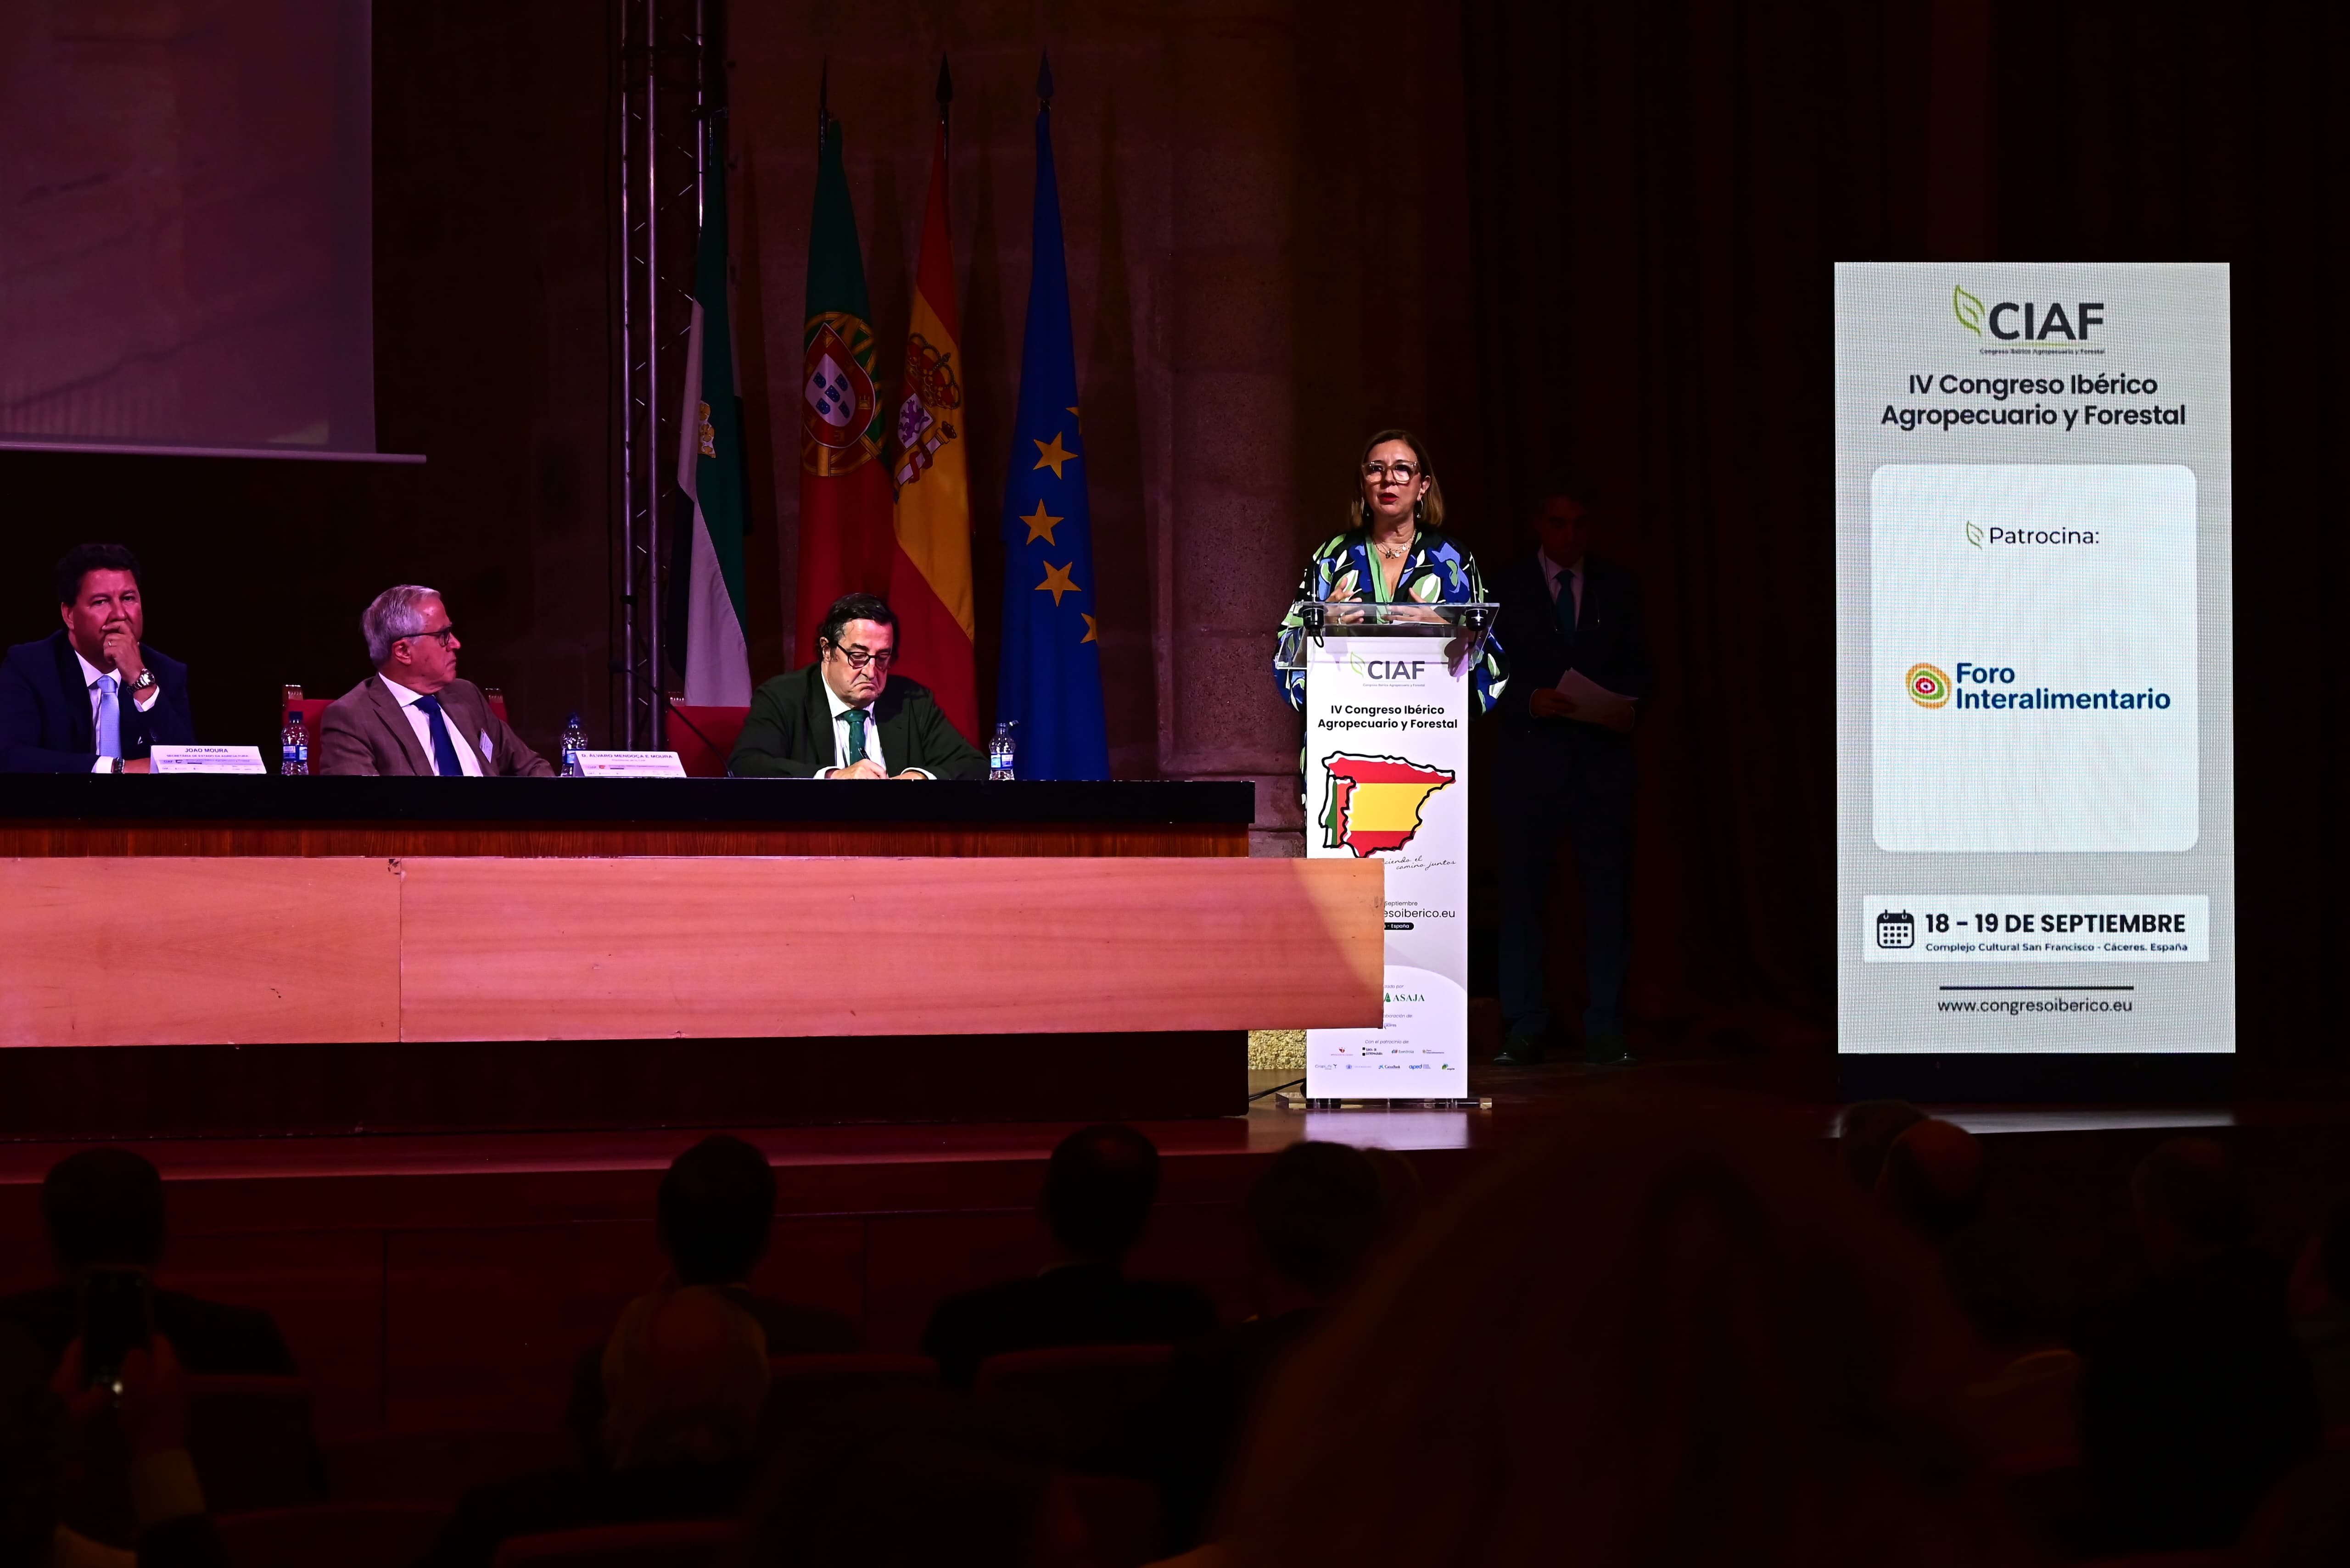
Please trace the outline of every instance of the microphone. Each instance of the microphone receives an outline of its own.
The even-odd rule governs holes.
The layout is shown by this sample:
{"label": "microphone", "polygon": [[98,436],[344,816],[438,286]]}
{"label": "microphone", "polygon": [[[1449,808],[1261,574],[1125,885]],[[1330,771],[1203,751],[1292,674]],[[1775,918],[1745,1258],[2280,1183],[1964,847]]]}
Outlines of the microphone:
{"label": "microphone", "polygon": [[681,723],[715,754],[720,754],[720,750],[713,742],[680,711],[672,700],[654,682],[638,671],[623,659],[613,659],[607,661],[609,672],[628,678],[641,688],[652,693],[669,714]]}

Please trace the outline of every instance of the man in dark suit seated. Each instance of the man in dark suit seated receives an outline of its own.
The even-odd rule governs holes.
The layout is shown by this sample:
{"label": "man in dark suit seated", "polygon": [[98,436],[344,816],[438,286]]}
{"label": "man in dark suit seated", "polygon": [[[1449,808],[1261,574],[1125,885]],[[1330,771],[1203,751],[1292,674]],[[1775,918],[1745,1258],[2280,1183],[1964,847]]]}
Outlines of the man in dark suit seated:
{"label": "man in dark suit seated", "polygon": [[502,1542],[524,1535],[654,1521],[733,1518],[740,1510],[754,1475],[754,1445],[769,1383],[767,1343],[756,1321],[723,1292],[700,1286],[656,1293],[633,1303],[602,1356],[602,1378],[608,1407],[601,1435],[612,1469],[581,1468],[520,1477],[477,1487],[462,1498],[426,1562],[430,1568],[489,1568]]}
{"label": "man in dark suit seated", "polygon": [[361,627],[375,673],[329,706],[320,721],[315,771],[328,774],[442,777],[552,777],[554,769],[494,713],[478,685],[456,677],[457,654],[462,647],[441,594],[428,587],[408,584],[386,589],[364,611]]}
{"label": "man in dark suit seated", "polygon": [[[45,1289],[0,1300],[0,1324],[13,1325],[33,1342],[53,1367],[81,1330],[81,1282],[88,1269],[103,1266],[152,1269],[163,1252],[166,1237],[165,1207],[159,1172],[147,1159],[125,1148],[107,1147],[80,1151],[61,1160],[47,1173],[42,1194],[43,1217],[59,1282]],[[151,1292],[152,1330],[172,1341],[180,1366],[193,1375],[296,1376],[295,1363],[274,1321],[263,1311],[218,1303],[174,1291]]]}
{"label": "man in dark suit seated", "polygon": [[[837,1313],[754,1292],[747,1282],[767,1250],[776,1206],[776,1183],[767,1158],[758,1148],[737,1137],[718,1135],[705,1138],[679,1156],[663,1177],[657,1195],[657,1237],[671,1266],[671,1275],[645,1300],[682,1287],[707,1286],[719,1291],[762,1325],[770,1356],[845,1354],[858,1348],[856,1328]],[[567,1426],[580,1437],[585,1452],[598,1453],[605,1409],[601,1349],[585,1352],[576,1366]]]}
{"label": "man in dark suit seated", "polygon": [[1512,657],[1512,680],[1498,707],[1494,801],[1503,836],[1503,888],[1499,979],[1508,1033],[1499,1065],[1540,1063],[1554,1020],[1544,976],[1549,894],[1561,837],[1571,838],[1585,901],[1586,1003],[1583,1018],[1584,1060],[1601,1065],[1628,1059],[1620,1002],[1630,954],[1635,715],[1653,687],[1637,581],[1627,570],[1588,553],[1593,518],[1586,485],[1565,475],[1545,483],[1532,511],[1537,547],[1497,580],[1497,634]]}
{"label": "man in dark suit seated", "polygon": [[850,594],[834,602],[816,636],[817,663],[775,678],[757,688],[728,765],[733,775],[835,779],[976,779],[983,770],[980,753],[948,722],[926,687],[889,671],[896,659],[899,624],[893,610],[874,595]]}
{"label": "man in dark suit seated", "polygon": [[1035,1277],[993,1285],[948,1299],[936,1308],[923,1335],[922,1351],[936,1359],[949,1386],[969,1386],[985,1357],[1011,1351],[1107,1344],[1178,1344],[1217,1327],[1215,1309],[1204,1293],[1187,1283],[1128,1280],[1124,1273],[1125,1258],[1146,1227],[1159,1184],[1159,1154],[1150,1140],[1131,1127],[1103,1125],[1080,1130],[1060,1142],[1051,1156],[1038,1209],[1055,1249],[1051,1262]]}
{"label": "man in dark suit seated", "polygon": [[47,638],[11,648],[0,664],[0,771],[14,773],[146,773],[152,745],[193,743],[186,666],[143,644],[143,603],[137,560],[119,544],[84,544],[68,552],[55,569],[63,628]]}

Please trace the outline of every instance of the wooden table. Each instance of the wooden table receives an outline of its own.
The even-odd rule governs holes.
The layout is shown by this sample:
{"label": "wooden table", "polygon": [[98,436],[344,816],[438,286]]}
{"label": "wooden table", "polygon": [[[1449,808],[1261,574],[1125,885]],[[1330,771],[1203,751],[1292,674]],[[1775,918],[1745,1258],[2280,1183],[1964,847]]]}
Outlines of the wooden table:
{"label": "wooden table", "polygon": [[1381,1010],[1382,877],[1377,863],[1248,860],[1253,792],[1247,784],[924,784],[854,789],[800,781],[480,780],[0,777],[0,1137],[954,1120],[1137,1119],[1230,1114],[1245,1108],[1245,1030],[1375,1023]]}

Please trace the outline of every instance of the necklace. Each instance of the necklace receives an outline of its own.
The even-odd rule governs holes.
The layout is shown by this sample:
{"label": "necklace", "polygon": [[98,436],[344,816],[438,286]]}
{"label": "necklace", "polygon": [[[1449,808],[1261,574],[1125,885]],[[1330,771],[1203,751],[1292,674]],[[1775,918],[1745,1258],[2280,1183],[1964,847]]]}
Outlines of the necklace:
{"label": "necklace", "polygon": [[1406,556],[1416,539],[1416,529],[1414,534],[1397,545],[1375,542],[1376,547],[1381,555],[1390,559],[1401,559]]}

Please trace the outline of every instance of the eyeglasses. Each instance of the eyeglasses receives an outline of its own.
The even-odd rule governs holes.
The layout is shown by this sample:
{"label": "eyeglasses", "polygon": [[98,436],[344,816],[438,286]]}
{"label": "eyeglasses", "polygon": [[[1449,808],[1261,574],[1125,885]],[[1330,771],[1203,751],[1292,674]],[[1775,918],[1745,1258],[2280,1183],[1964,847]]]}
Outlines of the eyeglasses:
{"label": "eyeglasses", "polygon": [[451,625],[441,628],[404,635],[393,640],[407,640],[429,637],[437,639],[445,649],[456,636],[454,627]]}
{"label": "eyeglasses", "polygon": [[886,670],[895,660],[895,653],[890,650],[869,652],[847,649],[835,643],[832,649],[843,657],[853,670],[861,670],[870,666]]}
{"label": "eyeglasses", "polygon": [[1375,482],[1391,475],[1398,483],[1409,483],[1419,475],[1419,470],[1410,462],[1399,462],[1391,463],[1371,462],[1365,464],[1362,472],[1365,479]]}

